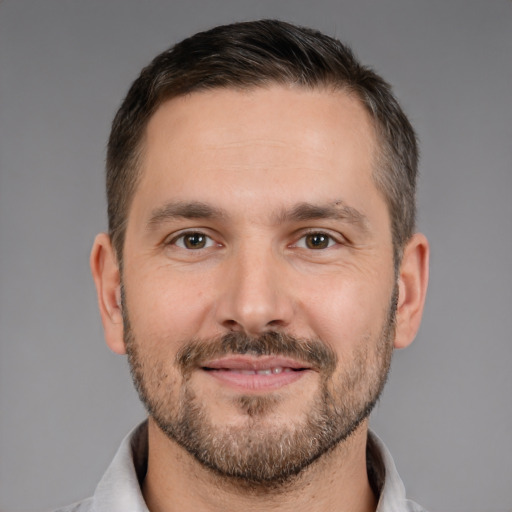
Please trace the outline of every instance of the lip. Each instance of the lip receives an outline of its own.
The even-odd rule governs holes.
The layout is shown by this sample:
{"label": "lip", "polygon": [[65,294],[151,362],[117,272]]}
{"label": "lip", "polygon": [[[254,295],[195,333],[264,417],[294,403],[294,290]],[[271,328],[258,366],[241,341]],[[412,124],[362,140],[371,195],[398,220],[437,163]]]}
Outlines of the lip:
{"label": "lip", "polygon": [[293,370],[311,369],[311,365],[291,358],[279,356],[255,356],[241,355],[239,356],[232,356],[220,358],[205,362],[201,364],[201,368],[207,368],[213,370],[253,370],[257,371],[272,367],[278,367],[289,368]]}
{"label": "lip", "polygon": [[276,390],[304,378],[313,368],[308,364],[287,357],[271,356],[233,356],[212,360],[201,364],[201,369],[205,374],[230,387],[246,392],[269,391]]}

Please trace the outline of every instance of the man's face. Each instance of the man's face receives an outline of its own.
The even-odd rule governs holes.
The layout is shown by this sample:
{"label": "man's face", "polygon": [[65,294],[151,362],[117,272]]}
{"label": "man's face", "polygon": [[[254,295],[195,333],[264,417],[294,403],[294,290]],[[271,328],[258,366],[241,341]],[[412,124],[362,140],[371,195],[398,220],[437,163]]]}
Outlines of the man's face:
{"label": "man's face", "polygon": [[273,87],[248,91],[219,90],[193,94],[164,103],[150,120],[145,140],[142,175],[129,213],[124,254],[123,285],[123,309],[127,349],[137,387],[152,416],[163,431],[205,464],[218,472],[258,482],[282,480],[305,467],[360,426],[377,398],[388,371],[393,342],[396,289],[389,215],[384,200],[372,180],[376,149],[374,130],[362,106],[346,93]]}

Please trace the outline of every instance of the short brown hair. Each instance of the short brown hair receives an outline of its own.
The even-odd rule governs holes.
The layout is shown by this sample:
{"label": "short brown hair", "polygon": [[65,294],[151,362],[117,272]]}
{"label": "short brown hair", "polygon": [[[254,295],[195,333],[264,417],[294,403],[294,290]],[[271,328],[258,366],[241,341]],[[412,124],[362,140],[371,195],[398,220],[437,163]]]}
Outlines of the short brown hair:
{"label": "short brown hair", "polygon": [[399,263],[403,247],[414,231],[415,223],[415,194],[418,159],[418,151],[415,132],[392,92],[389,84],[369,68],[361,65],[348,47],[336,39],[310,29],[275,20],[260,20],[220,26],[187,38],[156,57],[141,73],[132,85],[114,119],[108,144],[106,168],[109,232],[118,260],[121,265],[128,212],[140,174],[144,134],[149,119],[163,102],[188,93],[218,88],[246,89],[271,85],[290,85],[308,88],[328,87],[345,91],[356,95],[372,118],[376,129],[380,152],[374,175],[376,185],[385,197],[391,218],[395,265]]}

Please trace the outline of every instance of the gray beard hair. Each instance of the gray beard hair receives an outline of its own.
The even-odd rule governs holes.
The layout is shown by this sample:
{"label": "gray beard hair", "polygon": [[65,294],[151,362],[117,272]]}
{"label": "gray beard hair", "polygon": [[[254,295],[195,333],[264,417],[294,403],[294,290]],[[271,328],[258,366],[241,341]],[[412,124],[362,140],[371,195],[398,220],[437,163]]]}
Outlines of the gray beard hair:
{"label": "gray beard hair", "polygon": [[[154,388],[166,378],[167,371],[162,362],[147,361],[132,333],[125,307],[124,324],[125,341],[132,377],[140,398],[151,417],[168,438],[183,448],[201,464],[219,476],[230,479],[232,484],[257,491],[282,488],[318,459],[346,440],[369,415],[379,398],[388,376],[394,342],[396,307],[398,294],[395,288],[386,320],[377,339],[363,339],[348,367],[340,367],[338,376],[333,375],[337,367],[337,355],[319,340],[301,340],[276,332],[266,333],[257,338],[250,338],[242,333],[230,333],[219,339],[190,341],[178,352],[175,362],[184,379],[177,398],[169,392],[158,398]],[[248,418],[244,425],[219,427],[212,424],[207,409],[197,397],[190,385],[190,375],[199,360],[232,353],[239,354],[295,356],[320,368],[321,384],[313,404],[301,423],[277,427],[268,425],[265,420],[267,413],[279,407],[280,397],[277,392],[266,396],[241,395],[232,401]]]}

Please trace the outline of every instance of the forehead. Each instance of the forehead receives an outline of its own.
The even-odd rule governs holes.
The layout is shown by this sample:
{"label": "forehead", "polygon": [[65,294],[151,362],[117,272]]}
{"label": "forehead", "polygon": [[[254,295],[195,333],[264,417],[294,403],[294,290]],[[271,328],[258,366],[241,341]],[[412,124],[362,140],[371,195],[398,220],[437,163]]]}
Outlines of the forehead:
{"label": "forehead", "polygon": [[169,100],[159,107],[148,123],[144,144],[141,180],[134,198],[142,197],[151,202],[165,202],[170,194],[188,200],[221,201],[222,188],[232,188],[238,199],[249,201],[264,198],[268,203],[310,201],[328,202],[338,200],[333,188],[343,195],[346,190],[362,197],[376,192],[371,176],[375,161],[376,138],[372,121],[357,97],[340,91],[274,86],[247,90],[218,89],[191,94]]}
{"label": "forehead", "polygon": [[159,148],[170,143],[179,148],[184,144],[189,147],[210,149],[216,147],[246,144],[256,147],[265,141],[289,147],[307,145],[304,149],[319,150],[329,154],[329,144],[338,146],[350,136],[350,143],[355,144],[371,159],[376,139],[372,121],[357,97],[342,90],[320,89],[309,89],[298,87],[273,86],[266,88],[256,88],[241,90],[225,88],[193,93],[164,102],[157,110],[148,123],[146,134],[147,149]]}

